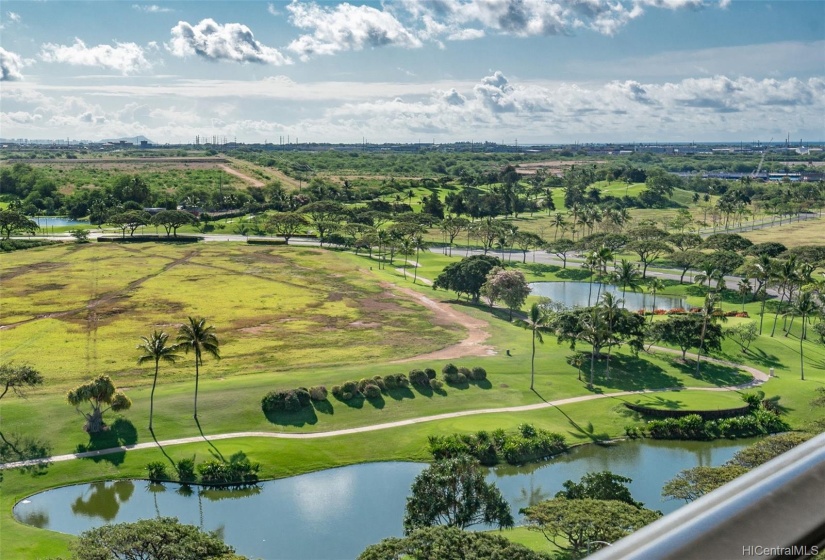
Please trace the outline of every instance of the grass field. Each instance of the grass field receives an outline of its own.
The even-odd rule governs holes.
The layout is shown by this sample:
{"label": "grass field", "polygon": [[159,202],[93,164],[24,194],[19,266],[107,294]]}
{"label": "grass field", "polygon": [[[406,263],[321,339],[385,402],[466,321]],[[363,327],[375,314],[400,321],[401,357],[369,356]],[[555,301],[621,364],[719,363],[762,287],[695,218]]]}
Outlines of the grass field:
{"label": "grass field", "polygon": [[[137,367],[137,343],[155,327],[174,332],[187,315],[204,315],[215,325],[222,344],[222,360],[206,359],[200,373],[199,426],[192,420],[193,372],[191,355],[175,366],[163,366],[155,400],[155,435],[160,439],[243,431],[301,433],[334,430],[456,411],[522,405],[592,393],[564,360],[571,350],[549,338],[536,351],[536,392],[530,391],[530,333],[509,323],[501,310],[461,303],[451,307],[484,323],[494,355],[451,359],[456,365],[485,366],[489,382],[435,392],[413,389],[384,395],[381,399],[343,402],[331,397],[328,404],[296,413],[264,416],[259,399],[272,389],[335,383],[423,367],[439,369],[449,360],[421,360],[393,365],[395,359],[413,357],[451,344],[465,337],[464,327],[444,320],[393,286],[409,287],[436,301],[450,301],[455,295],[414,283],[391,265],[382,270],[365,256],[301,247],[254,247],[241,244],[219,243],[179,247],[163,245],[68,245],[11,253],[0,262],[3,301],[0,324],[19,323],[2,331],[2,361],[29,362],[43,372],[47,383],[24,400],[8,396],[1,401],[2,435],[10,441],[32,440],[52,454],[153,441],[147,427],[151,366]],[[514,428],[523,421],[564,434],[570,444],[622,436],[625,426],[640,420],[622,404],[629,402],[680,409],[712,409],[742,406],[739,391],[711,392],[685,390],[653,394],[613,397],[529,412],[476,415],[327,439],[295,440],[248,438],[167,447],[54,464],[38,471],[5,471],[0,506],[0,558],[32,558],[63,554],[70,537],[19,525],[10,517],[13,503],[31,493],[57,485],[98,479],[143,476],[146,462],[195,456],[204,460],[216,451],[227,456],[241,449],[262,465],[261,478],[281,477],[357,462],[383,460],[427,460],[426,443],[428,434]],[[777,397],[794,429],[825,416],[825,410],[809,406],[816,387],[825,386],[825,348],[805,341],[806,382],[800,381],[797,330],[785,337],[779,328],[776,337],[762,336],[745,355],[729,340],[718,357],[777,373],[763,388],[768,397]],[[599,364],[594,392],[608,394],[620,391],[656,388],[712,387],[740,383],[750,378],[734,368],[705,364],[698,380],[691,366],[664,354],[634,356],[622,349],[614,354],[611,379],[607,379]],[[64,402],[65,389],[100,372],[110,374],[134,401],[131,410],[108,418],[114,429],[93,439],[81,430],[82,419]],[[452,257],[422,252],[418,275],[430,280],[461,253]],[[529,279],[562,279],[559,267],[531,267],[524,267]],[[701,299],[701,289],[668,281],[667,293]],[[513,538],[542,544],[540,535],[519,530]],[[747,303],[746,309],[757,319],[759,303]],[[730,310],[741,306],[733,299],[723,305]]]}
{"label": "grass field", "polygon": [[814,245],[821,246],[825,245],[825,218],[821,218],[787,223],[780,225],[777,219],[777,225],[770,228],[742,232],[741,235],[756,243],[762,243],[770,241],[778,241],[790,248],[805,245]]}

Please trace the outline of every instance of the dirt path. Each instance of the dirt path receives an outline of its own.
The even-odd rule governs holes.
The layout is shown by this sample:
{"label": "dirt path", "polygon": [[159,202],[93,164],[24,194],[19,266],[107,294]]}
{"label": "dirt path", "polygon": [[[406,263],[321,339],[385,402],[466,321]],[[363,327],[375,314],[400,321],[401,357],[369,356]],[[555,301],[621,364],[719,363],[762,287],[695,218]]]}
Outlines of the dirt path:
{"label": "dirt path", "polygon": [[[0,470],[25,467],[52,462],[62,462],[77,459],[94,457],[133,450],[150,449],[159,446],[171,446],[206,441],[218,441],[238,438],[253,437],[284,439],[313,439],[335,437],[376,431],[447,419],[478,415],[512,412],[523,412],[537,410],[593,400],[644,394],[690,390],[714,392],[733,391],[751,388],[765,383],[769,378],[768,374],[758,369],[712,358],[703,357],[703,361],[739,368],[751,374],[755,378],[750,382],[742,385],[721,387],[692,387],[666,388],[599,394],[591,394],[520,406],[468,410],[345,429],[322,432],[300,433],[238,432],[155,441],[93,451],[55,456],[46,458],[0,464]],[[681,355],[681,351],[664,348],[651,347],[657,351]]]}
{"label": "dirt path", "polygon": [[224,164],[218,165],[222,170],[247,182],[252,186],[260,188],[266,184],[265,183],[255,178],[249,176],[243,173]]}
{"label": "dirt path", "polygon": [[472,356],[488,356],[497,354],[494,348],[484,343],[489,337],[488,323],[457,310],[445,303],[434,300],[412,289],[395,285],[392,287],[433,311],[440,320],[464,326],[468,331],[467,337],[458,343],[436,351],[394,361],[389,363],[403,363],[421,360],[431,360],[454,359]]}

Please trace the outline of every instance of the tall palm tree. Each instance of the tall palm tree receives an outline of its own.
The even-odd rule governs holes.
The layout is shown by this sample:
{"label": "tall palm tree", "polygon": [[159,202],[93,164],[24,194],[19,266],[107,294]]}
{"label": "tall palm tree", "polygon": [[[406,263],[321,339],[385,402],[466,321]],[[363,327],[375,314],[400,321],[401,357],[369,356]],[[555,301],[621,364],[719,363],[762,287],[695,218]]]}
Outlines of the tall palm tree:
{"label": "tall palm tree", "polygon": [[194,406],[194,417],[197,421],[197,408],[199,377],[199,367],[202,363],[203,357],[203,353],[207,353],[216,359],[220,359],[219,348],[220,343],[214,331],[214,326],[206,326],[206,319],[202,318],[198,318],[188,317],[189,323],[181,326],[176,340],[179,348],[181,348],[188,354],[191,349],[195,356],[195,370],[196,376]]}
{"label": "tall palm tree", "polygon": [[757,288],[755,294],[758,295],[761,291],[762,297],[760,319],[759,334],[762,334],[765,307],[766,303],[768,285],[773,275],[775,261],[767,255],[763,254],[758,257],[758,260],[751,265],[751,271],[755,281],[757,282]]}
{"label": "tall palm tree", "polygon": [[[789,304],[793,296],[794,291],[798,289],[801,291],[813,281],[812,275],[815,268],[812,264],[805,262],[799,264],[797,271],[796,280],[791,286],[788,296]],[[791,312],[791,321],[790,325],[787,325],[787,318],[785,318],[783,328],[785,331],[785,337],[788,337],[793,325],[796,314]]]}
{"label": "tall palm tree", "polygon": [[415,250],[416,259],[415,263],[414,276],[414,285],[417,280],[417,271],[419,263],[419,253],[421,249],[426,249],[427,245],[423,238],[423,233],[416,233],[412,239]]}
{"label": "tall palm tree", "polygon": [[543,344],[543,338],[542,333],[547,333],[552,331],[550,324],[550,315],[545,307],[537,303],[533,303],[528,314],[527,321],[519,319],[515,321],[515,324],[524,328],[532,331],[531,377],[530,389],[533,390],[534,386],[534,378],[535,370],[534,366],[536,346],[536,341]]}
{"label": "tall palm tree", "polygon": [[[714,265],[712,262],[708,261],[702,265],[701,272],[694,276],[694,282],[702,285],[707,280],[708,292],[711,290],[711,282],[714,280],[719,280],[722,276],[719,270]],[[719,288],[719,284],[717,284],[717,289]]]}
{"label": "tall palm tree", "polygon": [[611,292],[605,292],[602,296],[602,301],[600,305],[602,315],[605,321],[607,329],[607,340],[608,350],[606,360],[606,378],[610,380],[610,359],[614,340],[613,331],[614,323],[620,312],[619,303]]}
{"label": "tall palm tree", "polygon": [[593,278],[600,268],[597,252],[589,252],[586,257],[584,263],[582,263],[581,268],[589,271],[589,284],[588,303],[588,307],[591,307],[592,290]]}
{"label": "tall palm tree", "polygon": [[718,294],[708,293],[705,298],[702,309],[702,328],[700,336],[700,343],[697,351],[696,368],[695,375],[698,379],[700,372],[701,355],[704,348],[705,339],[707,331],[707,325],[717,320],[726,321],[725,315],[716,314],[716,306]]}
{"label": "tall palm tree", "polygon": [[752,292],[752,286],[750,282],[747,278],[742,278],[738,284],[738,291],[741,296],[742,294],[742,312],[746,311],[745,310],[745,304],[747,295]]}
{"label": "tall palm tree", "polygon": [[[784,297],[789,294],[798,277],[797,272],[797,263],[795,255],[791,255],[787,260],[781,262],[775,270],[775,278],[777,286],[780,291],[780,299],[777,309],[770,337],[774,336],[779,314],[781,310]],[[790,301],[790,297],[787,299]]]}
{"label": "tall palm tree", "polygon": [[162,331],[155,330],[149,337],[141,337],[143,342],[136,347],[143,352],[136,362],[140,365],[148,361],[154,361],[155,365],[155,369],[152,388],[150,394],[150,406],[149,427],[150,433],[153,429],[153,401],[159,369],[159,362],[162,361],[169,363],[173,363],[182,357],[175,353],[178,349],[177,345],[167,345],[169,335]]}
{"label": "tall palm tree", "polygon": [[624,301],[628,286],[633,291],[639,290],[640,286],[641,276],[638,269],[638,265],[627,260],[627,259],[623,259],[615,265],[612,277],[613,282],[617,285],[622,286],[622,297],[623,301],[622,305],[623,309],[625,305]]}
{"label": "tall palm tree", "polygon": [[652,293],[653,297],[652,310],[651,318],[655,314],[656,306],[656,297],[658,293],[665,289],[666,285],[665,285],[663,280],[655,277],[649,279],[647,283],[649,289]]}
{"label": "tall palm tree", "polygon": [[802,330],[799,337],[800,345],[800,359],[801,379],[804,380],[804,360],[803,341],[806,339],[807,331],[806,323],[810,320],[810,317],[816,315],[821,309],[810,291],[804,291],[797,297],[792,310],[793,314],[800,316],[802,323]]}
{"label": "tall palm tree", "polygon": [[558,212],[553,215],[551,226],[555,228],[554,235],[554,241],[556,240],[558,233],[559,228],[566,225],[568,223],[564,219],[564,215]]}

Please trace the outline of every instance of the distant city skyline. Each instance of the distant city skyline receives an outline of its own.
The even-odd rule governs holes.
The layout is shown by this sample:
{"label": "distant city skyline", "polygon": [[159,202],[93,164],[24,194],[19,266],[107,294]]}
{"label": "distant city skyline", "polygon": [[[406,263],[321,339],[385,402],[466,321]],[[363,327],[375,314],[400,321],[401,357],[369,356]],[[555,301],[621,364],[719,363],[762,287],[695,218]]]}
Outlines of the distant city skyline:
{"label": "distant city skyline", "polygon": [[447,143],[464,141],[531,144],[772,141],[825,140],[825,3],[813,1],[661,0],[403,0],[379,2],[113,2],[34,2],[6,0],[0,9],[0,135],[5,138],[92,140],[143,136],[160,143],[193,143],[196,136],[248,143],[279,143],[282,137],[309,143]]}

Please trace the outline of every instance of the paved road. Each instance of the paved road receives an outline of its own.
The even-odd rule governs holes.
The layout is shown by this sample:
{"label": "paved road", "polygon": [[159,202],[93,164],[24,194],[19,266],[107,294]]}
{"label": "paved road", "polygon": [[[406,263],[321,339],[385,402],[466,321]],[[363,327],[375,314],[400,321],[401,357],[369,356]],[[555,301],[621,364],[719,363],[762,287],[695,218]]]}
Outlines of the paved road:
{"label": "paved road", "polygon": [[[321,432],[300,433],[238,432],[155,441],[79,453],[61,455],[44,458],[0,464],[0,470],[24,467],[53,462],[63,462],[77,459],[95,457],[134,450],[149,449],[159,446],[171,446],[206,441],[216,441],[239,438],[250,437],[285,439],[312,439],[336,437],[382,430],[447,419],[487,414],[530,411],[593,400],[634,395],[685,390],[693,390],[714,392],[735,391],[756,387],[768,381],[769,375],[755,368],[704,356],[701,360],[730,367],[736,367],[749,373],[754,379],[750,382],[742,385],[719,387],[687,387],[667,388],[586,395],[519,406],[460,411],[359,427]],[[682,356],[681,351],[654,346],[650,350]]]}

